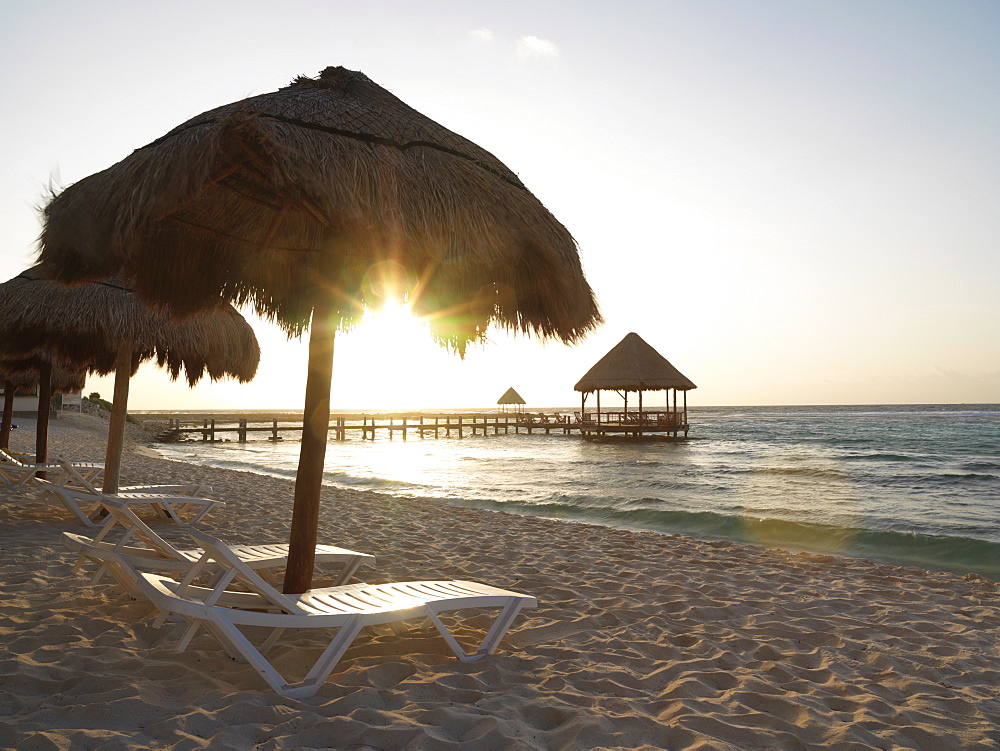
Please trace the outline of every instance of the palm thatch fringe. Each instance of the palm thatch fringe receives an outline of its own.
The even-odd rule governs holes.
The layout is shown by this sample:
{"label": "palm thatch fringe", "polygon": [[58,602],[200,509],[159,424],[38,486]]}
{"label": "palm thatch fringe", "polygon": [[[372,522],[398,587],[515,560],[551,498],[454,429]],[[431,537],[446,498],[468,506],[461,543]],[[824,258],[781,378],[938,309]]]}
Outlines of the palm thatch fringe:
{"label": "palm thatch fringe", "polygon": [[[38,356],[13,359],[0,359],[0,385],[5,388],[10,387],[18,391],[28,391],[38,386],[40,375],[45,359]],[[82,391],[85,385],[86,371],[82,369],[72,370],[57,364],[52,367],[51,378],[51,388],[54,393],[71,393]]]}
{"label": "palm thatch fringe", "polygon": [[252,328],[232,306],[221,303],[183,321],[171,321],[165,313],[152,311],[135,295],[130,285],[117,281],[105,281],[69,288],[49,279],[40,267],[34,267],[0,285],[0,352],[13,357],[38,353],[51,360],[77,369],[105,375],[115,370],[116,357],[123,344],[132,348],[131,375],[142,361],[153,359],[176,380],[182,369],[190,386],[207,374],[212,380],[227,376],[246,382],[254,377],[261,353]]}
{"label": "palm thatch fringe", "polygon": [[123,272],[135,278],[139,294],[185,315],[221,298],[247,303],[294,335],[307,328],[318,294],[335,300],[331,324],[342,330],[356,324],[364,308],[389,297],[407,300],[418,314],[431,316],[431,327],[437,339],[463,352],[467,342],[481,338],[490,322],[508,329],[575,342],[602,321],[592,291],[585,279],[574,239],[502,162],[485,150],[418,113],[360,73],[329,67],[315,79],[301,77],[285,88],[211,110],[188,121],[122,161],[67,188],[46,206],[40,258],[65,282],[94,281]]}

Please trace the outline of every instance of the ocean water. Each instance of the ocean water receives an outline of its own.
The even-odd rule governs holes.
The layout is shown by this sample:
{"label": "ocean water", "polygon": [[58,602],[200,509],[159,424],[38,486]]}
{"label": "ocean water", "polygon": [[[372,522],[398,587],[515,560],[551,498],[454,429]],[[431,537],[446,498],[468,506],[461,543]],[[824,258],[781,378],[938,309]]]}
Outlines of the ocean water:
{"label": "ocean water", "polygon": [[[673,442],[586,441],[577,435],[514,434],[493,436],[390,439],[382,432],[376,440],[329,441],[324,482],[330,485],[440,499],[443,514],[452,503],[567,520],[752,543],[797,550],[853,556],[958,573],[977,573],[1000,581],[1000,405],[956,405],[691,408],[689,440]],[[197,463],[294,478],[298,454],[297,435],[288,432],[283,442],[163,444],[164,455]]]}

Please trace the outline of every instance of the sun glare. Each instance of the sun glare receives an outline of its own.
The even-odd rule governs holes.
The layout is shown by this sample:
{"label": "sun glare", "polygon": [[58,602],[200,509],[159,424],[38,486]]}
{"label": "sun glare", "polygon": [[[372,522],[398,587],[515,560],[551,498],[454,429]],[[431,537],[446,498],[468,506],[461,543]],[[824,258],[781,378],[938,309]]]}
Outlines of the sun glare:
{"label": "sun glare", "polygon": [[366,310],[361,324],[351,335],[357,334],[366,338],[374,337],[389,340],[393,340],[404,334],[411,335],[416,334],[425,335],[430,342],[430,336],[426,324],[414,315],[408,305],[390,300],[380,309],[370,309]]}
{"label": "sun glare", "polygon": [[338,336],[336,344],[333,388],[338,393],[338,381],[342,384],[351,383],[352,393],[339,392],[344,401],[357,405],[378,406],[384,409],[413,408],[420,398],[416,394],[422,381],[430,376],[429,363],[446,354],[433,340],[426,322],[413,315],[407,305],[388,301],[382,309],[366,311],[362,321],[354,330]]}

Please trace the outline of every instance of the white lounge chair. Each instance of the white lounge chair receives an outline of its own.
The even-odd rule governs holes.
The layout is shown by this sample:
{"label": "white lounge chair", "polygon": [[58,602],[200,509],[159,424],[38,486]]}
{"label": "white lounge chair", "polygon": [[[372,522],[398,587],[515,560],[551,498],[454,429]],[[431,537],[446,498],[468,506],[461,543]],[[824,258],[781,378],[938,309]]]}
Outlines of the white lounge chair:
{"label": "white lounge chair", "polygon": [[[95,482],[103,472],[104,464],[76,462],[70,462],[65,457],[59,456],[57,462],[62,471],[56,481],[59,485],[88,492],[96,496],[103,495],[102,489],[98,488]],[[138,484],[119,487],[115,494],[123,493],[150,492],[165,492],[177,495],[200,495],[212,492],[212,486],[197,484]]]}
{"label": "white lounge chair", "polygon": [[[164,492],[124,492],[113,496],[107,495],[97,495],[87,492],[36,480],[36,484],[56,497],[84,526],[93,527],[101,526],[107,521],[100,518],[102,508],[100,500],[111,498],[124,502],[133,507],[148,507],[179,525],[188,526],[197,524],[212,510],[225,507],[225,503],[218,500],[186,495],[181,492],[171,492],[175,487],[185,491],[188,486],[151,486],[149,490]],[[190,513],[189,519],[184,517]]]}
{"label": "white lounge chair", "polygon": [[[31,483],[53,496],[61,503],[85,526],[91,527],[101,524],[104,510],[100,500],[106,496],[94,483],[104,471],[104,465],[90,462],[71,462],[61,455],[57,462],[61,472],[53,482],[36,477]],[[210,510],[226,504],[202,496],[212,492],[212,486],[192,483],[188,485],[122,485],[115,494],[115,498],[129,498],[132,503],[150,505],[178,524],[197,524]],[[196,515],[186,523],[180,514],[193,509]]]}
{"label": "white lounge chair", "polygon": [[[62,539],[67,546],[81,555],[73,568],[78,571],[87,561],[96,564],[99,568],[89,583],[96,584],[109,572],[106,551],[117,553],[136,569],[176,574],[188,572],[200,559],[205,551],[199,548],[187,549],[176,547],[147,525],[127,503],[106,496],[100,501],[109,514],[108,521],[93,539],[73,532],[63,532]],[[286,566],[289,545],[278,543],[229,546],[228,551],[270,583],[275,584],[273,569]],[[345,584],[352,578],[362,563],[375,564],[375,556],[320,543],[315,550],[315,562],[319,564],[340,563],[341,567],[333,585]],[[109,542],[109,533],[116,528],[123,533],[116,542]],[[135,546],[135,542],[145,543],[145,547]]]}
{"label": "white lounge chair", "polygon": [[[49,462],[41,463],[25,462],[5,450],[0,449],[0,483],[13,485],[30,484],[39,472],[54,472],[61,478],[64,470],[60,464]],[[67,462],[70,466],[79,467],[79,474],[84,477],[93,478],[103,471],[104,465],[85,462]]]}
{"label": "white lounge chair", "polygon": [[[536,606],[536,598],[475,582],[455,580],[402,582],[386,584],[357,584],[311,590],[302,594],[281,594],[229,551],[221,541],[194,529],[187,532],[206,552],[181,582],[157,574],[136,571],[121,555],[107,551],[109,566],[119,580],[149,598],[161,613],[153,625],[160,625],[172,614],[180,615],[191,624],[175,648],[183,653],[200,626],[205,626],[232,657],[244,657],[277,694],[299,698],[314,696],[364,626],[389,624],[395,627],[410,619],[429,619],[461,662],[476,662],[494,651],[522,608]],[[338,630],[302,681],[290,684],[264,656],[287,629],[333,629]],[[438,617],[439,612],[483,608],[500,608],[500,612],[475,652],[466,652]],[[201,572],[201,567],[214,563],[225,570],[211,589],[190,584]],[[272,629],[270,634],[259,649],[239,629],[250,626]],[[228,591],[226,587],[236,580],[249,592]]]}

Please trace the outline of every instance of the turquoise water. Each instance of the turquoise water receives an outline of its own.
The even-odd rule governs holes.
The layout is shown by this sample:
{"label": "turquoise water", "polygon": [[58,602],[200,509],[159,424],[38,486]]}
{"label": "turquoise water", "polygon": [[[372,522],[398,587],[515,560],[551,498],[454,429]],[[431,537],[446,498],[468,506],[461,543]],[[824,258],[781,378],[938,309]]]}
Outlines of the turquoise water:
{"label": "turquoise water", "polygon": [[[1000,579],[1000,405],[897,405],[856,407],[736,407],[691,409],[691,439],[677,442],[587,442],[577,436],[513,435],[416,439],[330,441],[324,481],[329,485],[440,499],[443,504],[454,503],[569,520],[769,545],[791,549],[855,556]],[[164,454],[185,461],[293,477],[299,448],[292,433],[283,443],[164,444]]]}

